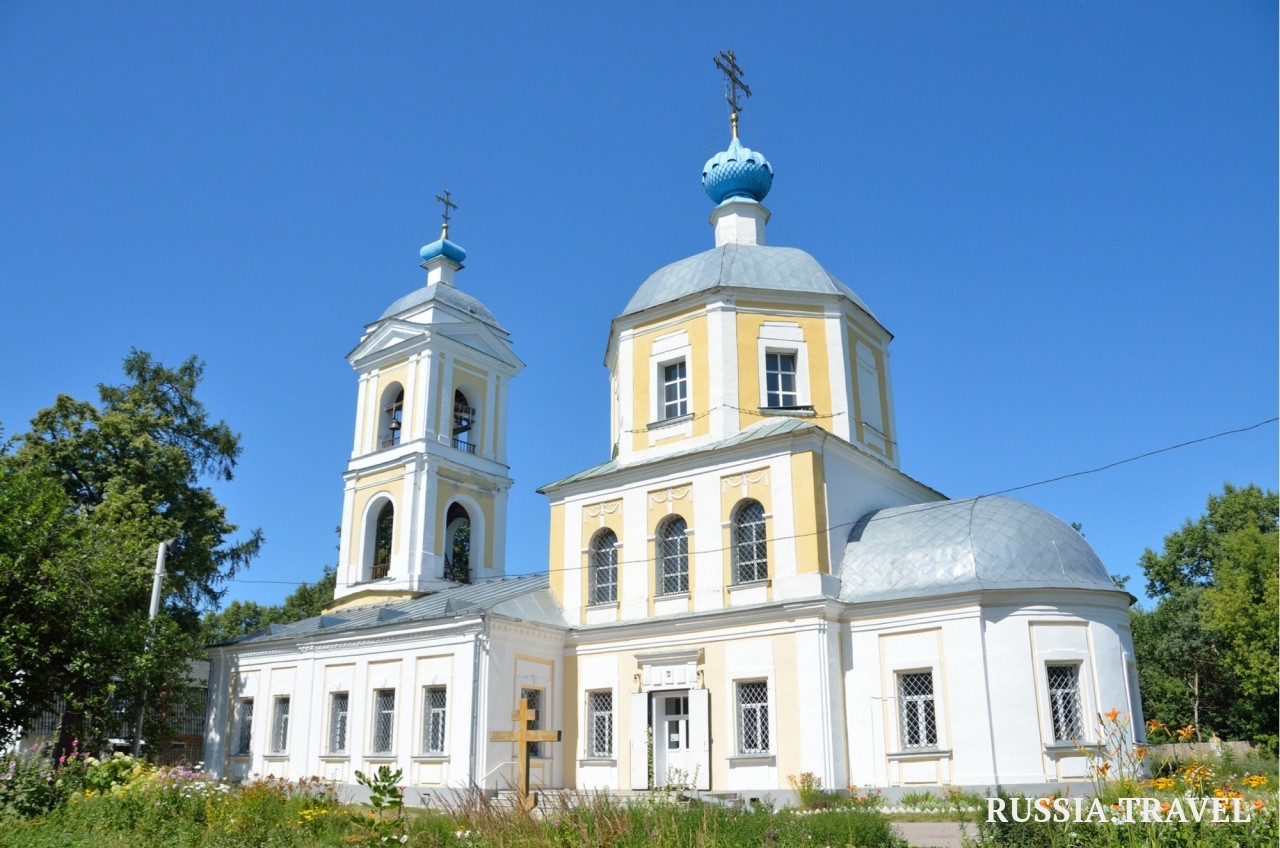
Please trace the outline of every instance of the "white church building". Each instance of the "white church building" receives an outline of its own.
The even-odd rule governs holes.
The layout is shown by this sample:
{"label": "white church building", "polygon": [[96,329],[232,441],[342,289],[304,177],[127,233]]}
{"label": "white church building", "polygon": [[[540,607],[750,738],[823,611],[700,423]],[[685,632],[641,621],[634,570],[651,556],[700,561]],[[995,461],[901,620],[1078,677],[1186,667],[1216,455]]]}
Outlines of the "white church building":
{"label": "white church building", "polygon": [[1115,707],[1143,726],[1127,611],[1130,603],[1081,534],[1041,509],[1004,496],[952,501],[900,470],[887,330],[858,295],[802,250],[765,244],[772,166],[736,138],[703,169],[715,246],[653,272],[611,323],[607,349],[612,426],[607,461],[542,487],[550,502],[550,551],[545,574],[505,577],[508,383],[524,367],[494,312],[457,286],[466,253],[444,233],[421,252],[427,285],[396,300],[365,331],[348,359],[359,376],[352,454],[345,476],[337,589],[325,615],[212,647],[205,768],[222,777],[319,775],[353,785],[355,770],[398,767],[411,789],[431,798],[473,786],[499,790],[516,784],[514,743],[490,741],[490,731],[512,730],[511,712],[522,697],[537,711],[539,727],[563,731],[562,741],[539,743],[530,765],[535,786],[632,793],[670,785],[755,798],[789,791],[788,777],[811,771],[827,787],[1032,786],[1086,779],[1086,748],[1098,741],[1097,715]]}

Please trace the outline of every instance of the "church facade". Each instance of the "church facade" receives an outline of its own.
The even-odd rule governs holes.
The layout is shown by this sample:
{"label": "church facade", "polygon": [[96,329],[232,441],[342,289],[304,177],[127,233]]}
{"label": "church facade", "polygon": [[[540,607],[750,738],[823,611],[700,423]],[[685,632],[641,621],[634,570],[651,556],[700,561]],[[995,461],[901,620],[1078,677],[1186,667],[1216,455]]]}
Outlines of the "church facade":
{"label": "church facade", "polygon": [[900,470],[887,330],[859,297],[803,250],[766,244],[771,165],[736,137],[703,168],[715,245],[652,273],[612,323],[606,355],[611,405],[611,458],[543,487],[550,502],[551,545],[545,574],[505,577],[507,385],[523,366],[495,314],[456,285],[466,253],[444,233],[421,251],[428,284],[391,304],[348,357],[359,376],[352,456],[346,471],[337,591],[323,616],[212,647],[205,768],[223,777],[318,775],[352,785],[355,771],[391,765],[423,796],[516,785],[514,743],[491,741],[523,698],[537,713],[536,725],[563,735],[532,750],[533,786],[637,792],[670,785],[755,798],[789,791],[789,777],[809,771],[827,787],[1032,786],[1084,780],[1100,714],[1114,708],[1142,725],[1127,610],[1130,602],[1079,532],[1034,506],[1001,496],[952,501]]}

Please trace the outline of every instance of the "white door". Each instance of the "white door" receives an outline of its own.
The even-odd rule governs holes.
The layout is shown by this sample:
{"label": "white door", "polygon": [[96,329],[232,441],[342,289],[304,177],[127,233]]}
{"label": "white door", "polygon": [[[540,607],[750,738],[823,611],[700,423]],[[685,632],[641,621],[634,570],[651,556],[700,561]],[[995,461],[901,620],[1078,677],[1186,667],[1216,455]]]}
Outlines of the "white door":
{"label": "white door", "polygon": [[655,781],[657,785],[687,786],[692,784],[694,777],[690,753],[689,716],[689,699],[687,691],[675,693],[656,693],[654,715]]}

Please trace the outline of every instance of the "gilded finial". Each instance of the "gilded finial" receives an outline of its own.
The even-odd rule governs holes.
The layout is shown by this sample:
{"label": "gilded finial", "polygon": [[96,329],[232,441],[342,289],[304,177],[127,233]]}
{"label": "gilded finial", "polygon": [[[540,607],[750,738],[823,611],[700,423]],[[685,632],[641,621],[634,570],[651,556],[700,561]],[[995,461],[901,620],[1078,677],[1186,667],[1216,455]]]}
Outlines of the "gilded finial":
{"label": "gilded finial", "polygon": [[451,201],[451,192],[447,189],[443,189],[443,196],[437,194],[434,198],[443,205],[442,219],[441,240],[448,239],[448,231],[450,220],[450,212],[458,208],[457,204]]}
{"label": "gilded finial", "polygon": [[739,93],[747,97],[751,96],[751,90],[742,79],[743,71],[736,61],[735,55],[732,50],[720,51],[719,56],[713,58],[715,65],[725,76],[725,97],[731,109],[730,117],[732,137],[738,139],[738,121],[741,108],[739,100]]}

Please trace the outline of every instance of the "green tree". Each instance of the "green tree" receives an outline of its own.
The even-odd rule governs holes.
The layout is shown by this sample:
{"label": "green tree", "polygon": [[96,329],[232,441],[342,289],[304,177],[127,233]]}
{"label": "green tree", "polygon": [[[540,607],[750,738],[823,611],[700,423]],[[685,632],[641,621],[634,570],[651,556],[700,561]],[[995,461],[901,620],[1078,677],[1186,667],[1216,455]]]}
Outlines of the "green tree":
{"label": "green tree", "polygon": [[271,624],[287,624],[320,615],[325,604],[333,601],[336,581],[334,566],[326,566],[320,579],[314,583],[303,583],[279,605],[264,606],[252,601],[232,601],[222,611],[206,613],[201,623],[200,638],[203,644],[212,644],[229,640],[267,629]]}
{"label": "green tree", "polygon": [[[233,542],[236,529],[204,480],[230,479],[240,453],[239,438],[224,421],[211,422],[196,392],[204,367],[193,357],[172,370],[136,349],[124,360],[125,383],[99,386],[97,404],[62,395],[33,418],[30,429],[0,453],[0,609],[5,610],[0,662],[0,734],[8,735],[61,697],[65,705],[59,747],[65,748],[75,736],[88,743],[122,730],[145,691],[149,716],[168,714],[187,693],[187,660],[196,656],[195,634],[201,609],[218,601],[224,581],[251,560],[263,542],[259,531]],[[168,565],[164,586],[164,614],[153,624],[148,621],[151,574],[159,541],[178,538],[182,553]]]}
{"label": "green tree", "polygon": [[1133,611],[1132,628],[1146,716],[1176,727],[1194,723],[1201,731],[1276,745],[1277,699],[1277,559],[1280,554],[1280,533],[1276,530],[1280,506],[1276,493],[1251,485],[1239,489],[1227,483],[1221,494],[1209,495],[1206,513],[1167,536],[1160,554],[1147,549],[1140,558],[1149,593],[1158,602],[1150,612]]}

